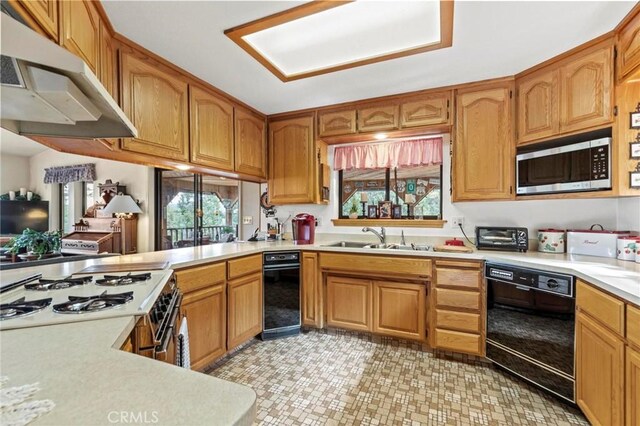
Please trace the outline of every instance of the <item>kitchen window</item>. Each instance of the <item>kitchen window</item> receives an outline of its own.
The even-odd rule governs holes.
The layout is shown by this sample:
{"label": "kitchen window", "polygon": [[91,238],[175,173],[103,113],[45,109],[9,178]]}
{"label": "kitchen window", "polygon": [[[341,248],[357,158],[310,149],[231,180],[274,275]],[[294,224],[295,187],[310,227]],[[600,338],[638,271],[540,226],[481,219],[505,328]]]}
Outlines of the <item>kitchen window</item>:
{"label": "kitchen window", "polygon": [[339,171],[339,204],[338,219],[347,219],[355,212],[359,218],[369,217],[369,205],[379,207],[380,202],[389,201],[400,215],[396,217],[391,209],[391,217],[398,219],[415,219],[438,220],[442,218],[442,138],[438,137],[365,144],[337,147],[334,154],[334,169]]}

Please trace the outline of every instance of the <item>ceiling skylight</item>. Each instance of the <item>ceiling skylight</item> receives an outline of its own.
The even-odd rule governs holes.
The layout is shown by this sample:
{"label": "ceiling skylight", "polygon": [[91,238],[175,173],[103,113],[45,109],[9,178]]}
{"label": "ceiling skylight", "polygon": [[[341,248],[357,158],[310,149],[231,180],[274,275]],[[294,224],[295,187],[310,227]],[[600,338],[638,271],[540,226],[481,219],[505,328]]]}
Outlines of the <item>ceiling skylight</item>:
{"label": "ceiling skylight", "polygon": [[226,34],[283,81],[288,81],[423,52],[451,46],[453,1],[374,1],[360,0],[352,2],[316,1],[225,31]]}

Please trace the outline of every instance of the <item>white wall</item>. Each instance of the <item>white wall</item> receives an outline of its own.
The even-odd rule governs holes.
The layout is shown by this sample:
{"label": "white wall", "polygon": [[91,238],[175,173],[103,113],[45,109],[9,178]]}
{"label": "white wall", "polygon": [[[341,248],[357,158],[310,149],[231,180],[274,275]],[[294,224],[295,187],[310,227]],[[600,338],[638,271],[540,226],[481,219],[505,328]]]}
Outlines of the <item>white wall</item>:
{"label": "white wall", "polygon": [[100,199],[97,189],[97,183],[103,183],[108,179],[126,186],[128,194],[141,201],[142,214],[138,215],[138,252],[153,251],[154,227],[154,192],[153,169],[145,166],[63,153],[52,150],[48,150],[33,156],[29,158],[30,187],[44,199],[50,201],[50,226],[53,230],[58,227],[57,207],[58,193],[58,184],[44,184],[44,169],[50,167],[92,163],[96,164],[96,199]]}
{"label": "white wall", "polygon": [[[239,221],[240,234],[238,238],[245,240],[251,236],[256,228],[260,227],[261,213],[261,209],[259,203],[259,199],[261,194],[260,189],[260,184],[249,182],[240,182],[241,187],[240,191],[241,199],[241,205]],[[252,217],[252,224],[243,225],[243,217],[248,216]]]}
{"label": "white wall", "polygon": [[29,162],[29,158],[20,156],[2,154],[0,157],[0,194],[4,194],[12,190],[17,192],[20,188],[24,187],[31,191],[30,183]]}
{"label": "white wall", "polygon": [[[530,238],[535,235],[535,230],[543,227],[570,228],[583,228],[595,223],[601,224],[608,229],[622,228],[640,231],[640,198],[626,199],[613,199],[609,198],[597,199],[545,200],[514,201],[473,202],[452,203],[449,192],[450,184],[450,156],[445,154],[443,168],[443,219],[449,221],[442,229],[422,228],[404,228],[405,234],[415,236],[449,236],[462,237],[461,230],[452,228],[450,224],[452,217],[460,216],[464,217],[464,229],[468,236],[472,237],[476,226],[482,225],[503,226],[528,226]],[[315,232],[322,233],[349,234],[361,234],[361,227],[334,227],[330,219],[337,217],[338,191],[338,172],[332,172],[330,205],[299,205],[277,206],[277,217],[282,218],[302,212],[310,213],[321,219],[321,224]],[[445,134],[443,149],[445,153],[449,152],[449,136]],[[400,235],[401,228],[388,228],[388,235]],[[331,164],[333,156],[331,149],[328,157]]]}

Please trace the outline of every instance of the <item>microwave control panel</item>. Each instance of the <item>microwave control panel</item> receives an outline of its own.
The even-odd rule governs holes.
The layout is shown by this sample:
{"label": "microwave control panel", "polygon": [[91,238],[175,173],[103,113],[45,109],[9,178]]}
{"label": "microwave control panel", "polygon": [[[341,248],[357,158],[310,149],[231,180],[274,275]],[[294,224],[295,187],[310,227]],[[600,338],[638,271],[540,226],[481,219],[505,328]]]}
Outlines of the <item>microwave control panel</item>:
{"label": "microwave control panel", "polygon": [[600,180],[609,178],[609,170],[608,146],[599,146],[591,148],[591,159],[592,169],[591,167],[592,180]]}

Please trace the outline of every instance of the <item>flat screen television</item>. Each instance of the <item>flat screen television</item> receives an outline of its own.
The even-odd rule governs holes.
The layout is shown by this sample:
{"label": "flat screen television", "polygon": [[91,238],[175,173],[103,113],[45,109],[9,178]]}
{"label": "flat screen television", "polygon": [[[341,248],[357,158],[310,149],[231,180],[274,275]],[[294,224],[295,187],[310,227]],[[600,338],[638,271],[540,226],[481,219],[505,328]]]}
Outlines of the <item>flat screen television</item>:
{"label": "flat screen television", "polygon": [[49,201],[34,201],[0,200],[0,235],[20,234],[28,228],[38,231],[49,231]]}

